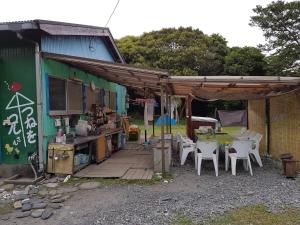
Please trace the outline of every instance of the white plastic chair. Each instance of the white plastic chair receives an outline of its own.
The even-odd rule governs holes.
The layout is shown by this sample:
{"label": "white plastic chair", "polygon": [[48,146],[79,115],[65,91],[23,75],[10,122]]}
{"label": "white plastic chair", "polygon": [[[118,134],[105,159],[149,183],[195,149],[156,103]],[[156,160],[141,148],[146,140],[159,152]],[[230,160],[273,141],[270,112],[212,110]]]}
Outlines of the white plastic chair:
{"label": "white plastic chair", "polygon": [[259,152],[259,148],[260,142],[261,141],[263,136],[261,134],[257,133],[255,133],[257,134],[253,137],[249,139],[252,140],[255,146],[255,148],[252,148],[250,152],[251,156],[253,155],[255,158],[257,162],[260,167],[264,167],[263,166]]}
{"label": "white plastic chair", "polygon": [[215,141],[208,142],[202,141],[197,141],[196,145],[197,159],[197,167],[198,175],[200,175],[201,169],[202,160],[213,160],[215,171],[216,176],[218,176],[218,150],[219,152],[218,143]]}
{"label": "white plastic chair", "polygon": [[231,148],[235,149],[236,153],[229,153],[229,155],[231,162],[232,175],[236,175],[236,161],[239,159],[245,160],[244,161],[249,168],[251,176],[253,175],[251,163],[249,155],[251,150],[252,150],[252,141],[248,140],[246,141],[233,141]]}
{"label": "white plastic chair", "polygon": [[[180,137],[180,141],[179,145],[180,149],[180,153],[181,165],[184,165],[185,162],[187,157],[190,152],[195,152],[195,144],[191,139],[182,137],[181,135]],[[196,159],[195,162],[196,164]]]}

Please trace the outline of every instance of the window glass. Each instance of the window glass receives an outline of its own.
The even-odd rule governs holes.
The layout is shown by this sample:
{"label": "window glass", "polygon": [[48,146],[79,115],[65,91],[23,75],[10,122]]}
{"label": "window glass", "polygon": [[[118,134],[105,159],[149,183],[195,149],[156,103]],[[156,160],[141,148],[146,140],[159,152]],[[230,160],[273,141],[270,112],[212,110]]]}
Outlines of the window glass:
{"label": "window glass", "polygon": [[65,80],[49,76],[49,111],[66,111],[66,82]]}
{"label": "window glass", "polygon": [[67,93],[68,99],[68,111],[69,115],[70,113],[75,114],[82,113],[82,83],[80,82],[72,81],[68,81]]}

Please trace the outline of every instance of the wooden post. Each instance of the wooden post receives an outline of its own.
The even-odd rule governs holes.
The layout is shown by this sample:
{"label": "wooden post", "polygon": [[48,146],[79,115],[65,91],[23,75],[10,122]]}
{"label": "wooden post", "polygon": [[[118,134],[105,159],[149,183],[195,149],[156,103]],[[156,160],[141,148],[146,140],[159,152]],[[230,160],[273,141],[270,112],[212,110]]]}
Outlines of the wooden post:
{"label": "wooden post", "polygon": [[193,131],[191,131],[192,127],[192,96],[190,95],[188,95],[187,100],[188,121],[187,122],[187,136],[190,138],[192,138],[193,135],[192,134]]}
{"label": "wooden post", "polygon": [[162,173],[164,176],[165,172],[165,150],[164,146],[165,148],[164,131],[164,120],[163,122],[164,114],[164,95],[163,97],[164,93],[163,86],[161,86],[161,116],[162,120],[161,125],[161,150],[162,158],[161,156],[162,162]]}

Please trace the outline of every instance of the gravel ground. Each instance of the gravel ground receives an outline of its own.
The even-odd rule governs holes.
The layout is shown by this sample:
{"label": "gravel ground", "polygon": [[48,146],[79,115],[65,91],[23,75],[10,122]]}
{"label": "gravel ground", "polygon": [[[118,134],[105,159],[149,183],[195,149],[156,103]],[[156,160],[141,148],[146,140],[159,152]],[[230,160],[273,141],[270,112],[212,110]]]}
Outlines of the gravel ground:
{"label": "gravel ground", "polygon": [[16,219],[13,215],[3,224],[19,224],[25,225],[29,224],[70,225],[68,224],[85,225],[99,224],[108,225],[112,224],[117,225],[125,224],[132,225],[140,225],[169,224],[172,217],[178,213],[183,213],[194,221],[199,223],[203,223],[208,219],[223,213],[231,209],[254,204],[264,204],[268,207],[270,211],[275,211],[284,205],[291,205],[296,207],[300,207],[300,181],[298,177],[296,180],[286,179],[280,175],[280,170],[275,168],[271,161],[265,160],[263,169],[255,165],[253,171],[254,175],[252,178],[248,172],[240,168],[237,172],[237,176],[232,176],[229,172],[225,172],[223,168],[220,168],[219,177],[215,177],[213,169],[209,163],[205,164],[201,176],[197,176],[191,163],[182,167],[172,167],[172,174],[174,178],[172,182],[148,186],[134,185],[103,185],[93,190],[81,190],[74,193],[71,199],[66,201],[63,208],[56,211],[52,217],[44,221],[29,217],[20,219]]}

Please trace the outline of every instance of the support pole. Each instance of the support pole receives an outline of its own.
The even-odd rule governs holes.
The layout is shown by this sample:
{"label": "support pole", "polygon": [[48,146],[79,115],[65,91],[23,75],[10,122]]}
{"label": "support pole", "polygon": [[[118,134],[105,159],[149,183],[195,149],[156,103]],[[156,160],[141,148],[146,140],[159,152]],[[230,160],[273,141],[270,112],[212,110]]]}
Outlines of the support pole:
{"label": "support pole", "polygon": [[161,86],[161,116],[162,120],[161,125],[161,151],[162,157],[161,155],[162,163],[162,173],[164,176],[165,172],[165,150],[164,146],[165,148],[164,132],[164,120],[163,122],[164,114],[164,100],[163,95],[164,93],[163,86]]}
{"label": "support pole", "polygon": [[153,138],[155,135],[155,121],[153,117],[152,125],[153,133]]}
{"label": "support pole", "polygon": [[169,117],[168,119],[169,115],[169,101],[168,94],[166,91],[166,99],[165,97],[166,101],[166,106],[165,104],[166,110],[166,116],[167,114],[166,123],[166,133],[168,133],[169,129]]}
{"label": "support pole", "polygon": [[171,112],[172,114],[171,107],[171,94],[169,97],[169,117],[170,119],[169,130],[170,135],[172,132],[172,123]]}

